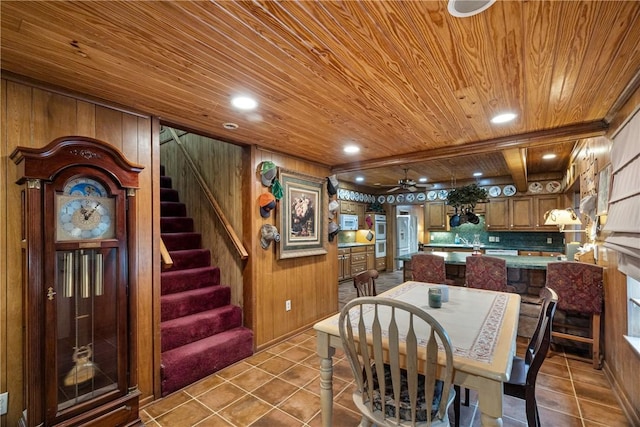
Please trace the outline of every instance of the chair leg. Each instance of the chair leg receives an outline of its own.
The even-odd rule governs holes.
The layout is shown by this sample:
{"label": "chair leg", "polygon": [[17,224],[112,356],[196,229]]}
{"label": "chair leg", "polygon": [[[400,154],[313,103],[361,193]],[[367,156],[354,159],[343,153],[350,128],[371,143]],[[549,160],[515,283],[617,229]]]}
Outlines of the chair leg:
{"label": "chair leg", "polygon": [[527,421],[528,427],[540,427],[540,422],[538,412],[537,405],[534,388],[528,388],[525,392],[525,397],[526,411]]}
{"label": "chair leg", "polygon": [[600,314],[592,314],[592,336],[593,340],[592,345],[592,351],[593,365],[594,369],[601,369],[600,356],[600,327],[601,329],[600,320]]}
{"label": "chair leg", "polygon": [[454,427],[460,427],[460,419],[461,405],[460,386],[456,385],[454,385],[455,396],[454,399],[454,416],[455,418],[454,423]]}

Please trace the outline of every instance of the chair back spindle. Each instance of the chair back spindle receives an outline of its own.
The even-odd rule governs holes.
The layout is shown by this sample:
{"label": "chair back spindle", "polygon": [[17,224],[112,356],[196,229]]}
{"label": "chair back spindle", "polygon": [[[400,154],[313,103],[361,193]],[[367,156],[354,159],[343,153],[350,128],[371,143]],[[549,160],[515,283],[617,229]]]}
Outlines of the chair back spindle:
{"label": "chair back spindle", "polygon": [[339,330],[344,350],[356,380],[356,390],[353,395],[355,404],[368,421],[380,426],[394,426],[407,421],[410,425],[449,426],[447,410],[455,395],[452,388],[453,374],[453,352],[448,335],[441,325],[425,311],[408,303],[383,297],[360,297],[346,304],[339,317]]}

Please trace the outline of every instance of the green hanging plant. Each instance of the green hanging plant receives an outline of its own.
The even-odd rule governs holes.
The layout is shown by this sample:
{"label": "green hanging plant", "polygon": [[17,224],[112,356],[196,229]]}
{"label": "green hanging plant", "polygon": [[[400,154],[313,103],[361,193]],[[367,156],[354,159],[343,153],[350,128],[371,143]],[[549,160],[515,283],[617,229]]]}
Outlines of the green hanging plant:
{"label": "green hanging plant", "polygon": [[486,202],[488,195],[487,190],[480,187],[476,184],[471,184],[465,186],[459,187],[450,191],[447,197],[447,204],[455,207],[456,208],[465,207],[470,208],[472,212],[478,202]]}

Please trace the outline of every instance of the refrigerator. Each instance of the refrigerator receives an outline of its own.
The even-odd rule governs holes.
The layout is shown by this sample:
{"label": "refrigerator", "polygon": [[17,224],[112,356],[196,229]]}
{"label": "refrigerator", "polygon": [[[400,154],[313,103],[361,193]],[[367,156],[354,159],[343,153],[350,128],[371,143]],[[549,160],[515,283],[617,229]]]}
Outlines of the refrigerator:
{"label": "refrigerator", "polygon": [[[397,227],[396,252],[397,256],[407,255],[408,254],[418,252],[418,236],[417,217],[413,215],[397,215],[396,220]],[[396,269],[401,270],[403,267],[403,261],[396,261]]]}

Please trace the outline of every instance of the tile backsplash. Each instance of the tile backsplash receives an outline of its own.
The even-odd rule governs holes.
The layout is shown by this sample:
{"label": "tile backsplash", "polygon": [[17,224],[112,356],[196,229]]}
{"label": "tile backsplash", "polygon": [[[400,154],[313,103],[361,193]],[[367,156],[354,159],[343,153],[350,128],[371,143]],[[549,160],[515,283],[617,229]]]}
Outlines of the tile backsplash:
{"label": "tile backsplash", "polygon": [[454,244],[456,233],[462,239],[472,242],[475,234],[479,234],[481,243],[486,246],[494,248],[531,250],[560,252],[564,252],[565,244],[565,237],[563,233],[557,232],[503,232],[489,231],[485,230],[484,216],[479,215],[480,222],[476,225],[469,223],[453,228],[447,232],[430,232],[430,244]]}

